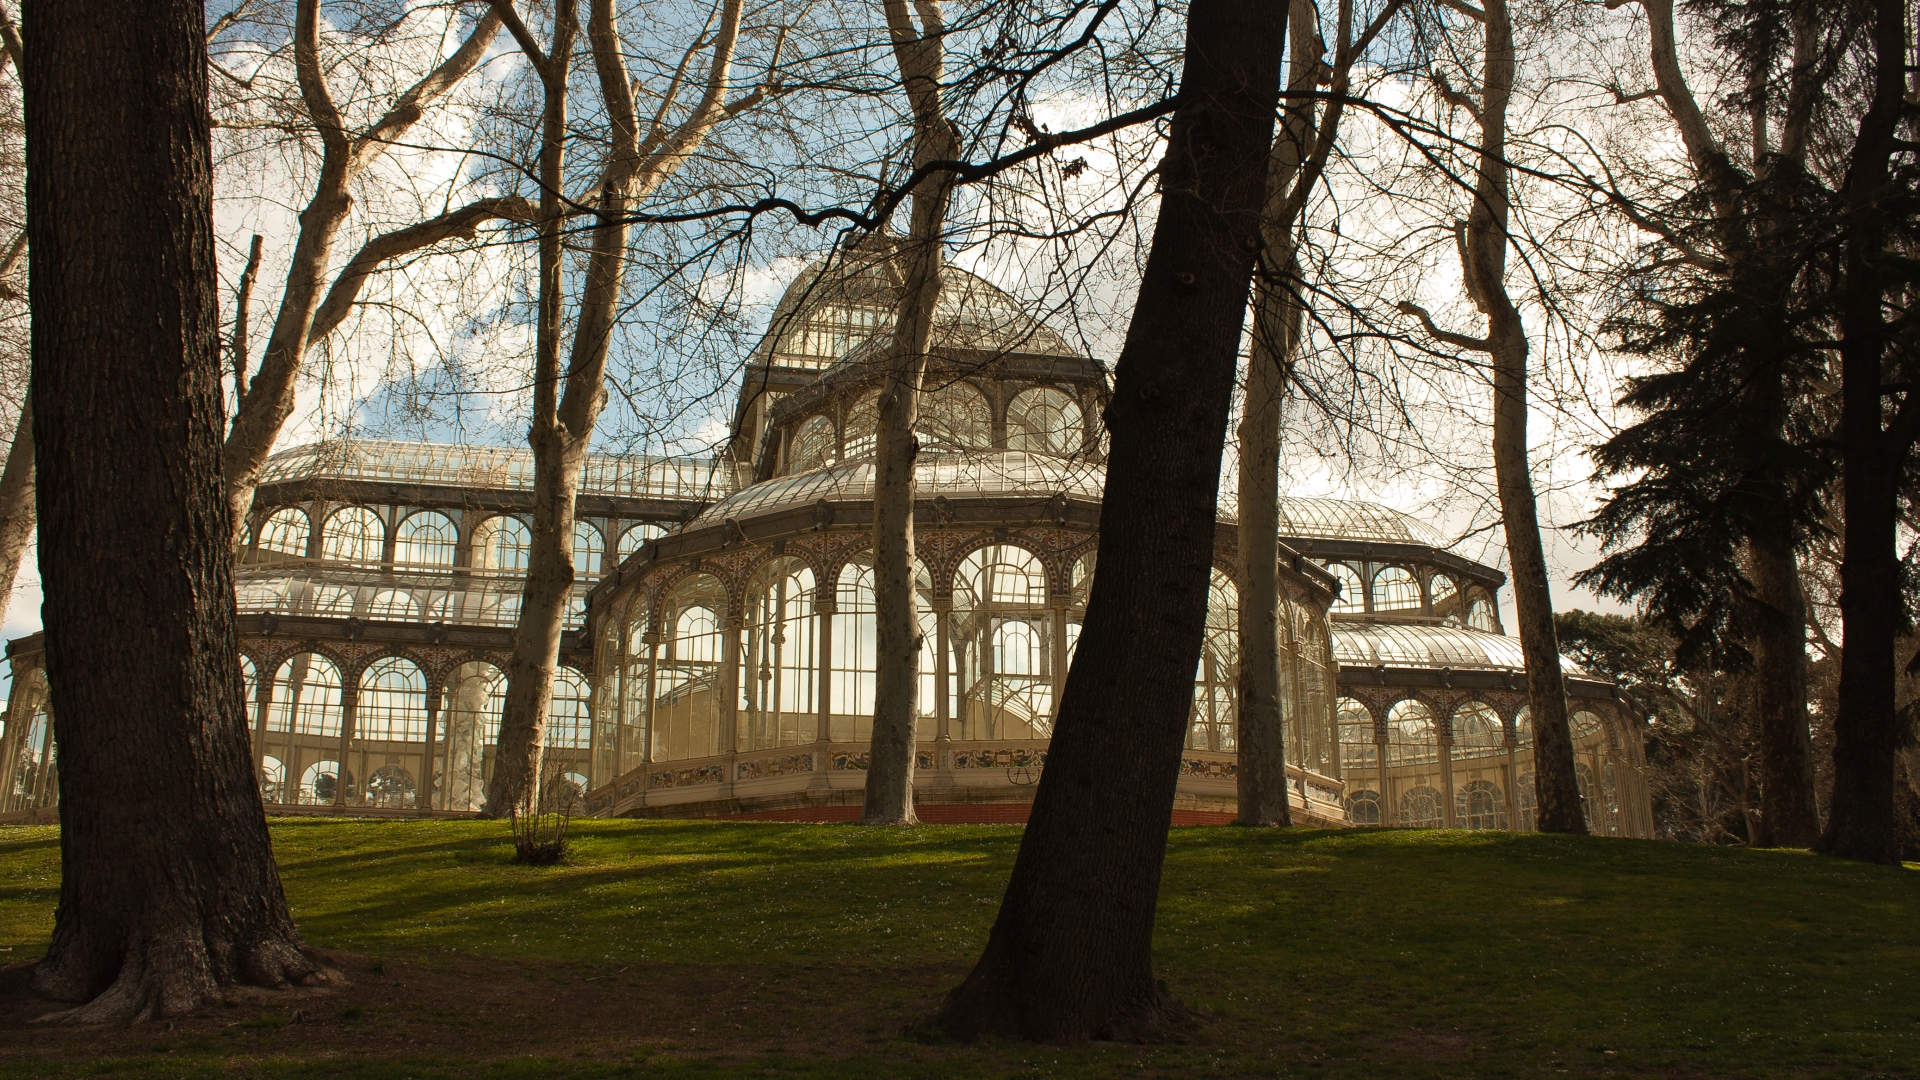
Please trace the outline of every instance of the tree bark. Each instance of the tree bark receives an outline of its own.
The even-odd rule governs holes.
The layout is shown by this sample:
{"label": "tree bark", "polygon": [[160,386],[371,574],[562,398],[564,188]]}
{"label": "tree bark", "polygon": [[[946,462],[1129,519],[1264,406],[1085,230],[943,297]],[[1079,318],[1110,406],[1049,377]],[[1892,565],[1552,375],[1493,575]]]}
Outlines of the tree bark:
{"label": "tree bark", "polygon": [[1529,345],[1520,313],[1511,301],[1504,282],[1510,209],[1510,170],[1506,160],[1507,114],[1516,71],[1511,21],[1505,0],[1490,0],[1483,6],[1486,45],[1480,109],[1481,133],[1474,204],[1467,221],[1462,252],[1469,293],[1488,320],[1487,345],[1494,373],[1493,457],[1504,532],[1508,547],[1520,641],[1528,675],[1529,707],[1535,734],[1534,759],[1537,794],[1537,829],[1546,832],[1587,833],[1575,771],[1564,681],[1528,457],[1526,392]]}
{"label": "tree bark", "polygon": [[1780,529],[1749,541],[1749,569],[1756,593],[1749,607],[1756,664],[1756,723],[1759,747],[1759,821],[1752,843],[1760,847],[1811,847],[1820,835],[1814,766],[1807,707],[1806,602],[1789,525],[1783,512],[1779,517]]}
{"label": "tree bark", "polygon": [[[915,461],[919,447],[914,431],[942,279],[942,238],[953,182],[951,174],[939,173],[924,180],[912,194],[910,232],[898,251],[903,281],[886,384],[879,398],[872,540],[876,615],[876,692],[862,825],[908,825],[916,823],[913,798],[921,634],[912,562]],[[894,52],[915,119],[915,165],[956,158],[958,149],[940,100],[944,46],[944,25],[938,0],[915,0],[922,24],[917,29],[905,0],[883,0]]]}
{"label": "tree bark", "polygon": [[[760,100],[759,92],[729,106],[725,100],[744,0],[724,0],[704,95],[679,126],[668,128],[656,116],[652,133],[643,141],[612,0],[592,0],[588,36],[612,136],[595,203],[597,213],[567,369],[561,372],[561,227],[569,208],[561,185],[569,56],[577,26],[574,0],[563,0],[552,53],[543,55],[508,0],[495,0],[495,8],[540,74],[546,99],[541,156],[540,302],[536,338],[533,415],[528,441],[535,461],[534,509],[528,572],[508,672],[508,684],[485,812],[497,818],[538,795],[542,751],[566,612],[574,581],[572,538],[580,473],[597,420],[606,402],[605,374],[627,263],[628,209],[678,170],[721,119]],[[678,77],[661,104],[661,117],[672,103]],[[688,50],[689,57],[707,43],[701,39]]]}
{"label": "tree bark", "polygon": [[957,1037],[1003,1036],[1046,1041],[1156,1038],[1185,1026],[1189,1015],[1155,980],[1150,949],[1166,841],[1206,615],[1220,466],[1249,286],[1258,247],[1286,25],[1286,8],[1254,0],[1197,0],[1188,7],[1185,72],[1160,171],[1162,195],[1154,236],[1107,414],[1111,443],[1102,507],[1096,575],[1073,667],[1068,674],[1048,759],[1000,912],[979,963],[946,1003],[938,1023]]}
{"label": "tree bark", "polygon": [[31,48],[25,85],[32,310],[32,374],[45,604],[45,652],[59,756],[62,879],[53,937],[31,985],[47,997],[86,1003],[54,1016],[75,1023],[117,1022],[184,1013],[209,1003],[235,982],[280,986],[324,977],[302,951],[273,861],[244,718],[220,451],[223,417],[203,11],[193,2],[71,4],[39,0],[25,11]]}
{"label": "tree bark", "polygon": [[1827,827],[1815,846],[1822,853],[1873,862],[1897,863],[1900,840],[1894,793],[1895,759],[1902,732],[1896,701],[1897,676],[1895,640],[1905,623],[1897,528],[1901,482],[1920,430],[1920,394],[1908,389],[1888,425],[1886,402],[1894,395],[1884,372],[1891,331],[1885,320],[1888,224],[1882,216],[1902,112],[1906,51],[1905,5],[1899,0],[1877,0],[1870,28],[1877,64],[1870,107],[1862,118],[1843,191],[1850,220],[1842,238],[1841,341],[1843,490],[1846,510],[1841,606],[1844,641],[1835,729],[1833,793]]}

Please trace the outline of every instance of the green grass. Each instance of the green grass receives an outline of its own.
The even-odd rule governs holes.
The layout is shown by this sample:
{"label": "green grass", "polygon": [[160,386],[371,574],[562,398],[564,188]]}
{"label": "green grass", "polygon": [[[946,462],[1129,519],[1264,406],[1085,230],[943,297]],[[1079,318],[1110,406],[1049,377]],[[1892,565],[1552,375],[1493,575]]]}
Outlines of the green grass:
{"label": "green grass", "polygon": [[[1913,1075],[1920,1036],[1920,874],[1806,856],[1615,840],[1443,832],[1336,832],[1179,829],[1171,837],[1156,945],[1156,967],[1178,997],[1215,1018],[1192,1045],[1168,1047],[962,1047],[913,1041],[894,1025],[848,1055],[728,1053],[639,1047],[622,1056],[445,1062],[392,1053],[259,1053],[239,1062],[218,1044],[119,1059],[0,1062],[0,1077],[49,1075],[353,1077],[501,1076],[877,1077],[1064,1076],[1828,1076]],[[683,964],[791,987],[836,964],[874,973],[839,1005],[851,1029],[925,991],[890,986],[887,971],[963,970],[981,947],[1020,836],[1017,827],[935,827],[901,830],[766,824],[581,822],[566,865],[536,870],[510,864],[502,823],[279,820],[273,834],[296,918],[310,942],[420,966],[487,959],[598,969]],[[51,828],[0,830],[0,961],[31,958],[45,947],[58,880],[58,837]],[[275,1035],[286,1009],[255,1020],[250,1038]]]}

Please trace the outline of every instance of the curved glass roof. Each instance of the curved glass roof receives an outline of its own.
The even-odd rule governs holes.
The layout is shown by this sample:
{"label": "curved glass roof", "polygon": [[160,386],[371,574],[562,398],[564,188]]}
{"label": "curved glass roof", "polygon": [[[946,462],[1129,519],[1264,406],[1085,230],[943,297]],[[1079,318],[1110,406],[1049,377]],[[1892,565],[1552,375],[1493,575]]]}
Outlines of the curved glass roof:
{"label": "curved glass roof", "polygon": [[[343,479],[420,483],[472,489],[530,489],[534,486],[533,457],[531,449],[400,441],[343,439],[327,441],[294,448],[271,456],[262,471],[261,484],[306,479]],[[582,493],[706,501],[724,496],[735,488],[733,464],[726,458],[686,458],[639,455],[588,454],[582,470]]]}
{"label": "curved glass roof", "polygon": [[1282,536],[1352,540],[1367,540],[1420,545],[1443,549],[1448,545],[1440,533],[1419,520],[1399,511],[1374,503],[1346,500],[1282,497],[1279,508],[1279,531]]}
{"label": "curved glass roof", "polygon": [[[1519,638],[1450,625],[1391,623],[1363,623],[1338,620],[1331,623],[1333,656],[1339,665],[1358,667],[1394,666],[1401,667],[1505,669],[1524,670],[1525,664]],[[1575,661],[1563,656],[1561,665],[1567,675],[1587,674]]]}
{"label": "curved glass roof", "polygon": [[[1058,492],[1093,500],[1100,499],[1105,473],[1100,465],[1083,460],[1009,451],[962,454],[922,454],[916,463],[916,481],[921,497],[943,496],[962,498],[1050,498]],[[871,457],[777,478],[748,488],[710,507],[686,527],[690,530],[719,523],[729,518],[744,518],[823,501],[838,502],[871,499],[874,485],[874,465]]]}
{"label": "curved glass roof", "polygon": [[1524,659],[1518,639],[1488,632],[1442,625],[1389,623],[1351,623],[1338,620],[1332,624],[1332,646],[1335,659],[1341,666],[1372,667],[1383,665],[1402,667],[1524,669]]}
{"label": "curved glass roof", "polygon": [[[815,261],[798,275],[783,294],[753,357],[755,362],[815,368],[835,365],[891,331],[899,286],[889,259],[893,237],[870,238],[828,260]],[[944,287],[936,307],[934,338],[936,345],[977,350],[1064,356],[1080,356],[1063,338],[1027,313],[1009,294],[974,274],[950,265],[943,271]]]}

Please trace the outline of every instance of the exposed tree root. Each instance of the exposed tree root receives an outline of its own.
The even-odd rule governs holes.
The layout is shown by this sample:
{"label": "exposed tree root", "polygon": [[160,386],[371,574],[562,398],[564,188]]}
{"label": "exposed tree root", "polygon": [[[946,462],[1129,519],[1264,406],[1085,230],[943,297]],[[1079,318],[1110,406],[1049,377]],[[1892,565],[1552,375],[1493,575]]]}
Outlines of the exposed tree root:
{"label": "exposed tree root", "polygon": [[185,935],[154,936],[125,950],[116,976],[105,990],[88,998],[88,976],[78,950],[66,950],[36,965],[30,984],[35,993],[54,1000],[83,1001],[81,1005],[36,1017],[33,1023],[67,1025],[132,1025],[160,1018],[188,1015],[227,999],[229,989],[242,985],[275,989],[335,985],[344,980],[303,947],[275,937],[242,949]]}

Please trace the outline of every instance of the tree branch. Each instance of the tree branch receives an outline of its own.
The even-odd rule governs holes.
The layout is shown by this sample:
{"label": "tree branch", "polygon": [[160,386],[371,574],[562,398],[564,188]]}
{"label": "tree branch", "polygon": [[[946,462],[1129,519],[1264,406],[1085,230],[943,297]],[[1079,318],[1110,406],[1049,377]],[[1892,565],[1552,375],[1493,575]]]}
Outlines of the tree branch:
{"label": "tree branch", "polygon": [[478,226],[489,220],[532,222],[538,218],[537,208],[519,195],[480,200],[423,222],[370,239],[341,271],[315,315],[309,340],[316,342],[338,327],[357,298],[366,280],[385,262],[453,238],[469,239],[476,235]]}
{"label": "tree branch", "polygon": [[1491,353],[1493,345],[1485,339],[1476,338],[1443,330],[1437,326],[1426,309],[1419,305],[1410,301],[1403,301],[1396,306],[1402,313],[1414,316],[1421,322],[1428,334],[1437,340],[1468,350]]}

